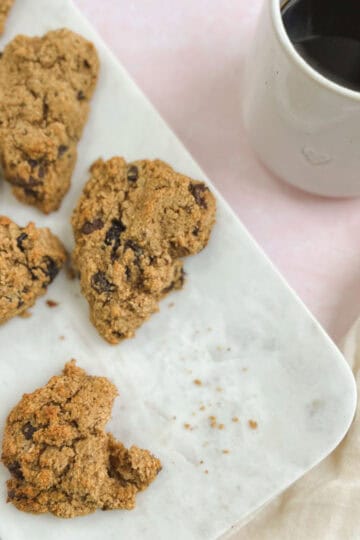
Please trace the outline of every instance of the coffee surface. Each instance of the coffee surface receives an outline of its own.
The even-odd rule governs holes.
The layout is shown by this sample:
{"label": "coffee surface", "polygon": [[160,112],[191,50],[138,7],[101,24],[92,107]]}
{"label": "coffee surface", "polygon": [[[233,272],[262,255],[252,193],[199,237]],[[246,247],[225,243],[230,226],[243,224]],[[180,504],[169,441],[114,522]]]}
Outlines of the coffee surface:
{"label": "coffee surface", "polygon": [[333,0],[290,0],[282,6],[282,14],[285,28],[294,46],[301,56],[314,68],[329,79],[341,85],[360,92],[360,11],[358,2],[351,0],[341,0],[341,2]]}

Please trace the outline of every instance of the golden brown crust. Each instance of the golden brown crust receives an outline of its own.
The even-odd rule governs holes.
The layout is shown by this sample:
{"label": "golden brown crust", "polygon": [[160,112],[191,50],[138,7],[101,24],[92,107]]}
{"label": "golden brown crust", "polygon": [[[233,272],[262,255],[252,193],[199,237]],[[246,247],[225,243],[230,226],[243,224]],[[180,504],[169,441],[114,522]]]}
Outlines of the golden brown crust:
{"label": "golden brown crust", "polygon": [[111,343],[116,343],[125,338],[132,337],[136,329],[153,313],[158,310],[158,301],[171,290],[181,288],[184,280],[181,257],[197,253],[206,246],[215,220],[216,200],[204,183],[195,181],[174,171],[170,166],[159,160],[152,161],[144,160],[127,164],[123,158],[114,158],[106,162],[99,160],[92,166],[90,178],[74,212],[72,221],[76,243],[73,259],[80,273],[82,290],[89,303],[91,320],[103,337]]}
{"label": "golden brown crust", "polygon": [[34,304],[37,298],[46,292],[47,286],[51,283],[66,260],[66,251],[56,236],[51,233],[49,229],[37,229],[33,223],[29,223],[26,227],[20,227],[5,216],[0,216],[0,324],[5,322],[11,318],[23,313]]}
{"label": "golden brown crust", "polygon": [[43,37],[28,37],[19,35],[7,45],[0,60],[0,161],[3,168],[5,178],[13,185],[13,193],[21,201],[35,206],[47,214],[57,209],[69,187],[77,153],[77,144],[81,136],[89,111],[89,101],[95,88],[98,74],[98,58],[93,44],[67,29],[51,31]]}
{"label": "golden brown crust", "polygon": [[3,33],[6,20],[10,10],[14,2],[14,0],[0,0],[0,35]]}
{"label": "golden brown crust", "polygon": [[62,375],[52,377],[46,385],[30,394],[26,394],[9,415],[6,423],[2,451],[2,460],[13,477],[7,482],[8,492],[8,502],[12,502],[19,510],[35,513],[49,512],[59,517],[69,518],[94,512],[98,508],[105,510],[134,508],[136,494],[147,487],[154,480],[161,468],[160,462],[147,451],[133,447],[128,450],[110,434],[104,432],[117,391],[115,386],[106,378],[89,376],[72,361],[66,365]]}

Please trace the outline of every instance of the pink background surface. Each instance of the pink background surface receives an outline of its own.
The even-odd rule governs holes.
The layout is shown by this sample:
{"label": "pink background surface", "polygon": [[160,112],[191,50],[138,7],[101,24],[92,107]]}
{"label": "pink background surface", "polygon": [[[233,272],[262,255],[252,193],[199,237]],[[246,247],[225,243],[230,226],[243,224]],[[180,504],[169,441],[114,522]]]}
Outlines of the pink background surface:
{"label": "pink background surface", "polygon": [[360,312],[360,200],[329,200],[304,194],[277,180],[259,164],[248,144],[241,117],[244,58],[255,28],[255,23],[262,0],[101,0],[74,0],[77,5],[97,29],[103,38],[219,189],[255,238],[306,304],[335,340],[341,339]]}

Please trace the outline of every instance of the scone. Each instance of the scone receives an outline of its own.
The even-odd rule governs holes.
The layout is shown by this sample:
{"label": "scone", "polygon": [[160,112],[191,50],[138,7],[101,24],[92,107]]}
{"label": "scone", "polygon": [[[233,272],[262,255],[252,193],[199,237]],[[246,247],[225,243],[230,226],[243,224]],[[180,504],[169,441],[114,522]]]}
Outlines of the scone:
{"label": "scone", "polygon": [[24,312],[35,303],[36,299],[45,293],[48,285],[53,281],[66,259],[66,253],[63,246],[56,236],[51,233],[47,228],[39,229],[31,222],[25,227],[20,227],[5,216],[0,216],[0,324]]}
{"label": "scone", "polygon": [[98,509],[134,509],[136,494],[146,488],[154,480],[161,468],[160,461],[148,452],[133,446],[128,450],[110,434],[104,432],[117,392],[116,387],[105,377],[89,376],[72,361],[66,364],[62,375],[52,377],[46,385],[30,394],[25,394],[19,403],[10,413],[6,423],[2,449],[2,461],[11,473],[11,479],[7,481],[8,500],[20,510],[39,514],[49,512],[59,517],[68,518],[88,514]]}
{"label": "scone", "polygon": [[3,33],[6,19],[12,6],[14,2],[14,0],[0,0],[0,35]]}
{"label": "scone", "polygon": [[34,37],[18,36],[6,46],[0,59],[0,161],[5,179],[12,184],[14,195],[21,201],[35,206],[47,214],[57,209],[69,187],[77,155],[77,144],[81,136],[89,111],[89,101],[95,88],[99,66],[97,54],[93,44],[70,30],[63,29],[50,32],[43,37]]}
{"label": "scone", "polygon": [[183,263],[180,258],[200,252],[207,244],[215,219],[216,202],[214,197],[204,183],[193,180],[176,172],[168,165],[160,160],[150,161],[146,160],[128,163],[118,156],[106,162],[99,160],[91,167],[91,178],[87,183],[73,215],[72,221],[76,244],[73,256],[74,263],[80,273],[82,291],[89,303],[91,320],[101,335],[109,342],[114,344],[125,338],[132,337],[136,329],[153,313],[158,310],[159,300],[171,290],[181,288],[184,281]]}

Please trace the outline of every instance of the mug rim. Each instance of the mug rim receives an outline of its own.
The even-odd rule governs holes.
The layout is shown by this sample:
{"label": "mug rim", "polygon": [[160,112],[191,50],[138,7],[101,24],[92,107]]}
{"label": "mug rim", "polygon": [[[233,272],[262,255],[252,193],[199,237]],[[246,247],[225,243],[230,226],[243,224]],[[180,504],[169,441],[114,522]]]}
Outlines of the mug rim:
{"label": "mug rim", "polygon": [[[347,88],[330,80],[321,74],[303,59],[294,46],[285,28],[281,12],[281,7],[284,2],[281,0],[272,0],[271,5],[271,16],[276,34],[281,44],[291,60],[297,64],[306,75],[323,87],[344,97],[353,99],[358,102],[360,101],[360,92],[353,90]],[[269,0],[263,0],[266,2]]]}

